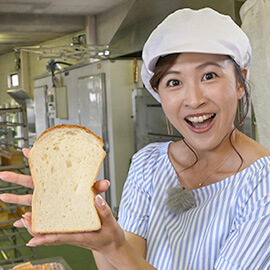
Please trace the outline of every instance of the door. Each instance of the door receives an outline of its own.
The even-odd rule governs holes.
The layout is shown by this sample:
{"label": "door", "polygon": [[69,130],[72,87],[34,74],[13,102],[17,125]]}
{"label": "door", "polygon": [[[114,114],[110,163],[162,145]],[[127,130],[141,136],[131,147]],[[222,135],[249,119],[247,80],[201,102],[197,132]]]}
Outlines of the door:
{"label": "door", "polygon": [[[78,109],[80,125],[86,127],[101,138],[104,143],[104,147],[105,151],[108,152],[107,145],[108,145],[107,129],[106,106],[105,78],[104,73],[100,74],[82,77],[78,78]],[[106,153],[106,157],[100,169],[97,179],[108,179],[109,175],[108,174],[108,154]],[[106,201],[108,196],[106,193]]]}

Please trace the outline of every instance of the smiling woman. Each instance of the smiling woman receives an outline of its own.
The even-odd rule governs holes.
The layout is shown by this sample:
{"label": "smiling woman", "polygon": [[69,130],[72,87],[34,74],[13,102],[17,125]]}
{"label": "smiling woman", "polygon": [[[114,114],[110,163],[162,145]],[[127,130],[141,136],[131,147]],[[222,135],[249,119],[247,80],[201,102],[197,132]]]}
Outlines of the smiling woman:
{"label": "smiling woman", "polygon": [[[270,261],[263,255],[270,252],[269,248],[262,253],[256,246],[262,247],[269,246],[269,233],[265,224],[269,223],[270,207],[269,195],[270,163],[269,151],[240,132],[237,127],[243,120],[235,124],[235,118],[238,101],[245,97],[247,103],[243,117],[247,114],[249,97],[247,81],[251,58],[251,51],[248,39],[241,29],[227,16],[222,15],[208,8],[196,11],[185,9],[177,11],[166,18],[151,34],[144,47],[143,58],[142,79],[149,92],[160,102],[167,117],[177,130],[183,135],[184,139],[178,142],[158,143],[150,145],[135,155],[125,187],[120,212],[119,222],[122,228],[147,240],[147,260],[159,269],[254,269],[258,267],[266,270],[270,265]],[[268,214],[262,216],[253,208]],[[248,239],[256,239],[255,243]],[[258,190],[264,190],[262,195]]]}

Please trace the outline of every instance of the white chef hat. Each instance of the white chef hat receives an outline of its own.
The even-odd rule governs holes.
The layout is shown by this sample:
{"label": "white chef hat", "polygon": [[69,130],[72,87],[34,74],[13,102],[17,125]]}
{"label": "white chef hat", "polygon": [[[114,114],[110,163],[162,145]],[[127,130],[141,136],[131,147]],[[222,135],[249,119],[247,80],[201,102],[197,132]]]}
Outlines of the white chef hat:
{"label": "white chef hat", "polygon": [[144,46],[142,54],[143,61],[143,65],[141,74],[144,85],[155,98],[160,102],[159,95],[153,89],[150,83],[156,63],[159,57],[174,53],[190,52],[229,55],[240,67],[249,70],[251,62],[251,49],[248,37],[236,23],[228,16],[219,13],[210,8],[206,8],[198,10],[194,10],[186,8],[174,12],[170,15],[160,24],[156,27],[149,37]]}

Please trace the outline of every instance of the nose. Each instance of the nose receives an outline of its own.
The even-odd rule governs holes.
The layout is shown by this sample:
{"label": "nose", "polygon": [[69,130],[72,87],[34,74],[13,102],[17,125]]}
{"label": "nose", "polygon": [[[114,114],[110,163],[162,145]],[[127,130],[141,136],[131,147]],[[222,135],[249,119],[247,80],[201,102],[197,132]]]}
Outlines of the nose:
{"label": "nose", "polygon": [[185,90],[184,105],[193,109],[195,109],[202,106],[204,104],[205,104],[207,99],[206,98],[203,90],[201,86],[200,86],[195,83],[191,83],[193,84],[188,85]]}

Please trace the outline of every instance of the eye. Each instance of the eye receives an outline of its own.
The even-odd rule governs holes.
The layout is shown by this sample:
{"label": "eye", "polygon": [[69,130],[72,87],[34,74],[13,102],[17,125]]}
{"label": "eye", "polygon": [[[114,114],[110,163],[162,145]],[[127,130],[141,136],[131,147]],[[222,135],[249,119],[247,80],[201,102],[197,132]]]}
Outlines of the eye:
{"label": "eye", "polygon": [[180,81],[175,79],[172,79],[168,81],[166,85],[167,86],[172,87],[180,85]]}
{"label": "eye", "polygon": [[207,73],[203,76],[203,80],[210,80],[216,77],[218,77],[218,75],[214,72],[209,72]]}

